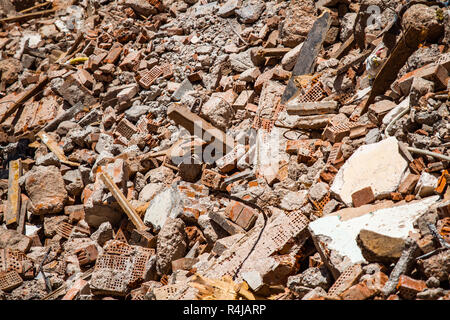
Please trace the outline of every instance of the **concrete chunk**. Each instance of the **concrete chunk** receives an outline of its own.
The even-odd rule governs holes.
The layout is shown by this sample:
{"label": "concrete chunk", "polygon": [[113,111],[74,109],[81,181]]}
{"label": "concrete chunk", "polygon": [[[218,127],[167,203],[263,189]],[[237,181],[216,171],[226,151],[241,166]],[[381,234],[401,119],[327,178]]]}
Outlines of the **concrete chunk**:
{"label": "concrete chunk", "polygon": [[144,224],[152,227],[157,230],[162,228],[168,217],[170,217],[173,219],[177,218],[182,212],[181,198],[179,194],[176,189],[168,188],[158,194],[154,197],[146,211],[144,218]]}
{"label": "concrete chunk", "polygon": [[241,3],[241,1],[239,0],[229,0],[223,4],[219,9],[217,13],[217,15],[223,18],[225,18],[233,16],[235,12],[239,7]]}
{"label": "concrete chunk", "polygon": [[418,181],[415,189],[415,193],[422,197],[424,197],[429,196],[434,194],[434,190],[437,186],[438,179],[432,175],[426,172],[422,172],[422,173]]}
{"label": "concrete chunk", "polygon": [[25,177],[25,189],[32,202],[32,209],[34,213],[38,215],[45,214],[57,213],[61,212],[68,197],[63,178],[58,168],[54,166],[34,166],[32,170],[27,173]]}
{"label": "concrete chunk", "polygon": [[[413,225],[414,221],[428,210],[439,198],[438,196],[433,196],[420,201],[415,201],[407,204],[399,205],[392,205],[386,208],[379,209],[379,205],[367,206],[351,209],[345,209],[313,221],[308,225],[316,247],[330,270],[333,274],[336,277],[348,267],[353,264],[361,263],[366,261],[357,244],[356,238],[362,229],[374,232],[394,238],[406,240],[410,232],[414,231]],[[325,255],[325,251],[330,252]]]}
{"label": "concrete chunk", "polygon": [[352,203],[352,199],[351,195],[355,192],[369,186],[372,188],[375,198],[377,199],[392,192],[396,191],[401,181],[403,174],[407,167],[408,163],[401,155],[399,151],[397,138],[391,137],[378,143],[362,146],[349,158],[341,168],[335,178],[330,190],[349,207]]}

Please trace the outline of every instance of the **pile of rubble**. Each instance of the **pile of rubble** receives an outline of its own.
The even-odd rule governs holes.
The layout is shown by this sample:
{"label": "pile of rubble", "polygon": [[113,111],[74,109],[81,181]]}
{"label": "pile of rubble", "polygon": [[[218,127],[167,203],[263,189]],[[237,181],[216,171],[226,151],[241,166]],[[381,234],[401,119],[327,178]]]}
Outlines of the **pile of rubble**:
{"label": "pile of rubble", "polygon": [[1,147],[0,193],[0,299],[84,299],[301,299],[308,300],[389,299],[450,299],[449,281],[450,267],[450,97],[450,12],[445,1],[319,0],[264,1],[252,0],[72,0],[26,1],[0,0],[0,138]]}

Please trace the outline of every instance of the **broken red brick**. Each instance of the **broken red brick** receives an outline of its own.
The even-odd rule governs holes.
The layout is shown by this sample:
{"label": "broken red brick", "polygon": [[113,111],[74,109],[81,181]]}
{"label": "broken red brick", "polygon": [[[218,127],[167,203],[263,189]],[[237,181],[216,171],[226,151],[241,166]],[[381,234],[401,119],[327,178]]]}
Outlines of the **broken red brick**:
{"label": "broken red brick", "polygon": [[420,177],[419,175],[412,174],[410,173],[402,182],[399,186],[398,188],[398,192],[402,194],[407,194],[411,193],[414,189]]}
{"label": "broken red brick", "polygon": [[247,206],[233,200],[227,207],[225,212],[228,217],[234,222],[244,229],[244,230],[248,230],[252,227],[256,220],[257,216],[254,210]]}
{"label": "broken red brick", "polygon": [[74,282],[73,286],[69,289],[61,300],[73,300],[83,289],[85,287],[89,284],[88,283],[87,281],[80,278]]}
{"label": "broken red brick", "polygon": [[352,197],[353,205],[355,207],[359,207],[363,205],[371,203],[375,201],[375,197],[371,187],[369,186],[353,193],[351,197]]}
{"label": "broken red brick", "polygon": [[403,200],[403,197],[401,193],[397,192],[391,192],[390,194],[390,198],[394,201],[399,201]]}
{"label": "broken red brick", "polygon": [[404,298],[404,299],[408,299],[410,300],[415,298],[417,293],[421,292],[426,289],[426,286],[425,281],[417,280],[409,277],[405,275],[401,275],[398,282],[397,287],[400,293],[400,296]]}
{"label": "broken red brick", "polygon": [[373,291],[369,289],[365,283],[359,283],[355,285],[354,285],[339,295],[343,300],[364,300],[368,299],[373,296]]}
{"label": "broken red brick", "polygon": [[91,90],[93,88],[94,80],[94,79],[90,73],[84,69],[81,69],[77,71],[76,77],[80,84]]}
{"label": "broken red brick", "polygon": [[115,64],[118,60],[123,49],[123,46],[119,43],[115,43],[110,50],[106,57],[105,56],[104,63],[107,64]]}
{"label": "broken red brick", "polygon": [[98,256],[98,251],[96,245],[92,244],[88,246],[80,249],[79,249],[74,252],[79,262],[79,265],[82,266],[95,262]]}
{"label": "broken red brick", "polygon": [[73,223],[77,223],[79,221],[83,220],[85,216],[84,206],[81,204],[79,205],[65,206],[64,209],[64,214],[68,215],[69,217],[69,222]]}

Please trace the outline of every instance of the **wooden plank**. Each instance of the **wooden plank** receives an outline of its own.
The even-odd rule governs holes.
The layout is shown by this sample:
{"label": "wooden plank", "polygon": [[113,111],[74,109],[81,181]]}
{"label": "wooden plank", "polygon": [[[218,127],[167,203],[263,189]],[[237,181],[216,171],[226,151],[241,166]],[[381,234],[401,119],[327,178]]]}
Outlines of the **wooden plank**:
{"label": "wooden plank", "polygon": [[342,58],[345,55],[354,47],[355,43],[354,33],[340,46],[340,48],[330,57],[338,60]]}
{"label": "wooden plank", "polygon": [[400,70],[404,65],[408,59],[418,48],[420,44],[426,39],[427,35],[426,29],[420,29],[410,28],[403,35],[397,43],[394,49],[379,71],[374,80],[371,93],[362,110],[361,115],[372,104],[377,96],[385,93],[390,87],[397,77]]}
{"label": "wooden plank", "polygon": [[21,206],[17,224],[18,224],[17,227],[16,231],[20,233],[21,234],[25,234],[25,224],[27,213],[28,206],[29,204],[29,200],[27,196],[23,194],[21,194]]}
{"label": "wooden plank", "polygon": [[314,23],[314,24],[308,35],[307,39],[304,43],[302,47],[291,77],[281,99],[282,104],[286,103],[297,91],[297,88],[293,80],[297,76],[306,74],[310,74],[314,71],[314,67],[317,55],[320,51],[325,38],[331,24],[331,14],[326,10]]}
{"label": "wooden plank", "polygon": [[2,19],[0,19],[0,22],[4,23],[8,23],[25,21],[36,18],[40,17],[56,12],[57,8],[53,9],[45,10],[42,11],[31,13],[16,16]]}
{"label": "wooden plank", "polygon": [[5,214],[4,219],[7,225],[15,224],[19,215],[21,202],[21,189],[19,185],[19,179],[22,174],[22,168],[21,159],[9,161],[9,167],[8,190],[8,195],[7,206]]}
{"label": "wooden plank", "polygon": [[56,62],[58,64],[64,63],[66,61],[71,58],[80,44],[84,39],[84,37],[83,33],[80,32],[72,45],[67,52],[63,53],[58,59]]}
{"label": "wooden plank", "polygon": [[362,62],[367,59],[367,58],[372,52],[372,50],[366,50],[344,66],[338,68],[333,74],[338,75],[343,74],[341,73],[347,72],[349,68]]}
{"label": "wooden plank", "polygon": [[47,1],[46,2],[39,4],[36,5],[21,11],[19,13],[23,14],[45,6],[51,4],[51,2]]}
{"label": "wooden plank", "polygon": [[47,124],[43,129],[44,131],[49,132],[56,130],[59,124],[64,121],[69,120],[79,113],[79,112],[84,111],[89,112],[90,110],[95,108],[99,106],[99,104],[98,103],[90,107],[87,107],[80,103],[76,104],[61,114],[51,121],[47,123]]}
{"label": "wooden plank", "polygon": [[132,206],[128,202],[123,194],[113,181],[111,177],[105,172],[101,172],[100,175],[101,180],[103,181],[109,190],[115,198],[123,210],[129,218],[139,231],[144,231],[148,229],[143,222]]}
{"label": "wooden plank", "polygon": [[56,141],[50,136],[46,133],[42,131],[41,131],[37,133],[37,136],[42,139],[41,140],[48,148],[48,149],[56,155],[60,161],[61,162],[70,166],[79,166],[80,164],[75,162],[69,161],[65,155],[63,151],[58,145]]}
{"label": "wooden plank", "polygon": [[27,92],[12,105],[5,112],[0,119],[0,123],[2,123],[11,115],[23,104],[35,95],[44,89],[49,80],[48,76],[43,76],[45,77],[41,80],[39,82],[35,87],[31,89]]}

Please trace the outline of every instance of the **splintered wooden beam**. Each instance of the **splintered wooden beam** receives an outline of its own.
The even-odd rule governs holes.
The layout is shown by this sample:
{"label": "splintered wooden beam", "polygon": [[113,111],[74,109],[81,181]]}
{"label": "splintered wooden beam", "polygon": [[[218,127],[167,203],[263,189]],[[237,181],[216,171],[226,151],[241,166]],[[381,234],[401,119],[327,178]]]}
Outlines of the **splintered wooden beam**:
{"label": "splintered wooden beam", "polygon": [[390,87],[397,77],[400,70],[404,65],[410,56],[417,50],[419,46],[427,37],[427,31],[424,29],[409,28],[398,41],[394,49],[379,71],[374,80],[371,93],[362,110],[361,114],[372,104],[377,96],[385,93]]}
{"label": "splintered wooden beam", "polygon": [[84,39],[84,37],[83,33],[80,32],[72,45],[67,52],[63,53],[58,59],[56,62],[57,63],[63,63],[73,56],[72,55],[76,52],[76,50],[80,44]]}
{"label": "splintered wooden beam", "polygon": [[2,19],[0,19],[0,22],[7,23],[18,22],[25,21],[36,18],[40,17],[53,13],[58,9],[55,8],[53,9],[45,10],[37,12],[29,13],[21,15],[11,17]]}
{"label": "splintered wooden beam", "polygon": [[48,76],[44,76],[44,78],[38,82],[38,84],[28,91],[20,98],[10,106],[2,116],[0,119],[0,123],[2,123],[11,115],[24,103],[30,99],[44,89],[49,80]]}
{"label": "splintered wooden beam", "polygon": [[299,75],[310,74],[314,71],[314,67],[317,55],[320,51],[325,38],[331,24],[331,18],[330,14],[327,10],[315,21],[312,28],[308,34],[308,36],[302,47],[291,77],[281,99],[282,104],[286,103],[297,91],[297,88],[294,82],[294,78]]}
{"label": "splintered wooden beam", "polygon": [[[67,289],[67,282],[65,283],[59,287],[42,298],[42,300],[54,300],[65,293],[66,293]],[[94,270],[94,267],[92,267],[81,275],[80,279],[85,280],[89,278],[92,274]]]}
{"label": "splintered wooden beam", "polygon": [[62,163],[66,164],[70,166],[79,166],[80,164],[75,162],[69,161],[65,155],[63,151],[58,145],[56,141],[50,136],[46,133],[42,131],[41,131],[37,133],[37,135],[41,140],[48,148],[49,150],[55,154],[60,161]]}
{"label": "splintered wooden beam", "polygon": [[21,11],[18,13],[24,14],[31,11],[35,10],[35,9],[43,7],[47,5],[51,4],[51,2],[47,1],[46,2],[39,4],[36,5]]}
{"label": "splintered wooden beam", "polygon": [[354,35],[353,33],[340,47],[331,57],[335,59],[340,59],[345,55],[352,49],[355,44],[355,40]]}
{"label": "splintered wooden beam", "polygon": [[224,155],[231,151],[235,147],[235,143],[234,138],[230,136],[221,130],[215,127],[210,123],[205,120],[196,114],[192,113],[189,109],[181,105],[173,104],[169,106],[167,113],[168,118],[174,121],[178,125],[183,127],[192,135],[202,135],[198,137],[204,139],[208,139],[204,137],[210,137],[219,144],[224,145],[222,151]]}
{"label": "splintered wooden beam", "polygon": [[372,52],[372,50],[370,49],[363,52],[351,61],[345,65],[341,67],[340,67],[334,72],[333,73],[337,75],[339,75],[343,73],[348,71],[352,66],[359,64],[365,60]]}
{"label": "splintered wooden beam", "polygon": [[15,224],[19,215],[21,203],[21,189],[19,185],[19,179],[22,174],[22,168],[21,159],[9,161],[9,164],[8,193],[7,206],[5,214],[4,219],[7,225]]}
{"label": "splintered wooden beam", "polygon": [[102,172],[99,174],[101,179],[107,187],[119,204],[123,210],[135,226],[139,231],[144,231],[148,229],[143,222],[132,206],[128,202],[123,194],[113,181],[111,177],[105,172]]}

